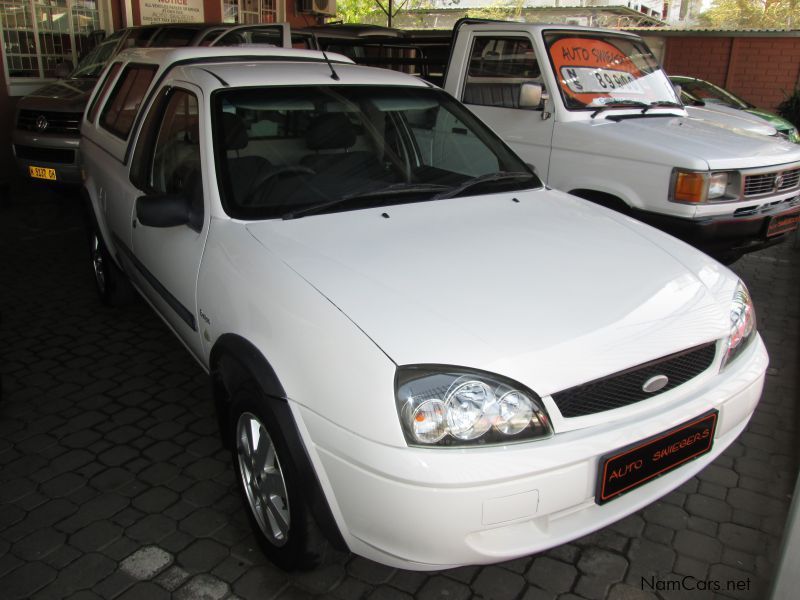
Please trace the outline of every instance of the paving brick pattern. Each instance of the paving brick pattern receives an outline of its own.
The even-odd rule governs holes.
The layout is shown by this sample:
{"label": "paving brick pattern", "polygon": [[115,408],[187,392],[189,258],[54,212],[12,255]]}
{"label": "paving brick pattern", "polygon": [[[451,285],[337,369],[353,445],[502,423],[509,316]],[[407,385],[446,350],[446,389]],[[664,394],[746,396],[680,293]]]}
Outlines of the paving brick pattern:
{"label": "paving brick pattern", "polygon": [[[0,406],[0,599],[234,599],[329,597],[347,599],[522,599],[765,598],[769,589],[797,467],[795,440],[797,427],[800,248],[789,243],[742,259],[734,268],[751,288],[758,310],[759,326],[772,357],[763,399],[747,431],[714,464],[661,501],[605,529],[542,554],[487,567],[469,567],[428,574],[391,569],[348,554],[316,572],[288,575],[269,564],[256,548],[237,495],[227,452],[220,447],[206,376],[143,301],[121,310],[103,308],[96,300],[87,260],[81,216],[76,201],[39,193],[17,194],[0,205],[0,371],[3,395]],[[714,582],[739,582],[748,589],[713,591]],[[693,591],[675,589],[683,578],[701,589]]]}

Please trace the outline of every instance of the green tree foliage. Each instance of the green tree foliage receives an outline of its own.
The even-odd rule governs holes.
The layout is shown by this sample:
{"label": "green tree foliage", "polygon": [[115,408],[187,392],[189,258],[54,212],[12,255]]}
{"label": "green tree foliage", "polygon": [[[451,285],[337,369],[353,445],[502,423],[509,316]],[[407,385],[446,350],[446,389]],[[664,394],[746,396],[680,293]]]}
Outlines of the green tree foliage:
{"label": "green tree foliage", "polygon": [[710,9],[700,15],[700,20],[703,25],[714,27],[736,29],[791,29],[800,26],[800,0],[714,0]]}
{"label": "green tree foliage", "polygon": [[[337,0],[337,13],[336,18],[344,23],[365,23],[386,25],[387,19],[386,13],[389,9],[389,0]],[[391,10],[393,17],[402,11],[426,8],[432,8],[435,0],[392,0]]]}
{"label": "green tree foliage", "polygon": [[379,5],[375,0],[337,0],[336,6],[338,19],[345,23],[375,23],[383,20],[385,24],[386,16]]}

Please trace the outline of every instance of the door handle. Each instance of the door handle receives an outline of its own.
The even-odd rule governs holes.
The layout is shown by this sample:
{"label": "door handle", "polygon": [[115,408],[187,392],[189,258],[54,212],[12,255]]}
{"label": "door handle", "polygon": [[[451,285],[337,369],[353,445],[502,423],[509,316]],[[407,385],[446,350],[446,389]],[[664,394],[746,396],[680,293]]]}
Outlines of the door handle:
{"label": "door handle", "polygon": [[134,230],[137,226],[137,219],[134,218],[132,221],[132,227]]}

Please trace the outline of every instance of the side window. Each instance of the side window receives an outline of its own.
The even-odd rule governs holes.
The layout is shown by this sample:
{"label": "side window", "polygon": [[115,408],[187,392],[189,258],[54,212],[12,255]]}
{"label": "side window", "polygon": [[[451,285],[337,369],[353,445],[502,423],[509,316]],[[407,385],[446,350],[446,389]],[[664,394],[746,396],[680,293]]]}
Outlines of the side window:
{"label": "side window", "polygon": [[181,47],[189,45],[196,35],[198,31],[197,29],[167,26],[158,33],[150,44],[151,47]]}
{"label": "side window", "polygon": [[173,89],[169,96],[155,140],[147,183],[149,189],[156,193],[170,194],[183,193],[202,196],[202,177],[200,161],[198,102],[194,94],[180,89]]}
{"label": "side window", "polygon": [[107,92],[109,87],[116,77],[121,67],[122,63],[117,62],[113,64],[102,85],[95,97],[87,113],[87,121],[92,122],[95,120],[100,104],[100,100],[104,97]]}
{"label": "side window", "polygon": [[529,37],[476,37],[473,43],[468,74],[463,94],[462,100],[467,104],[513,108],[518,108],[521,87],[524,82],[542,83],[541,71]]}
{"label": "side window", "polygon": [[100,125],[123,140],[127,139],[142,101],[157,69],[156,65],[128,65],[119,78],[115,87],[111,93],[100,118]]}
{"label": "side window", "polygon": [[[474,128],[465,124],[452,112],[436,107],[431,109],[417,110],[409,110],[405,112],[406,122],[419,154],[423,166],[468,175],[496,172],[499,168],[497,156],[492,152],[487,150],[486,144],[475,135]],[[387,126],[386,131],[387,140],[392,140],[391,131]]]}

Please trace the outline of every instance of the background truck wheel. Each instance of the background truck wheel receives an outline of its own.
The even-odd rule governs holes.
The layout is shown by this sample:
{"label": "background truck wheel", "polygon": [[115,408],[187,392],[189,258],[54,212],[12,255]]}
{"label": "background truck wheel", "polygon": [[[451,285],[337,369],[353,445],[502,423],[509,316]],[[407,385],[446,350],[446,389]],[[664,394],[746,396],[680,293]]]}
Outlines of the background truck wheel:
{"label": "background truck wheel", "polygon": [[255,383],[248,380],[239,384],[234,392],[230,415],[230,426],[233,464],[244,503],[247,508],[249,520],[264,553],[271,562],[286,570],[309,569],[320,564],[328,552],[328,544],[318,529],[303,497],[298,471],[292,460],[292,456],[269,408],[270,399],[260,392]]}
{"label": "background truck wheel", "polygon": [[133,290],[127,278],[112,259],[96,227],[92,227],[89,238],[90,250],[90,260],[96,288],[100,301],[107,306],[118,306],[129,302],[133,296]]}

